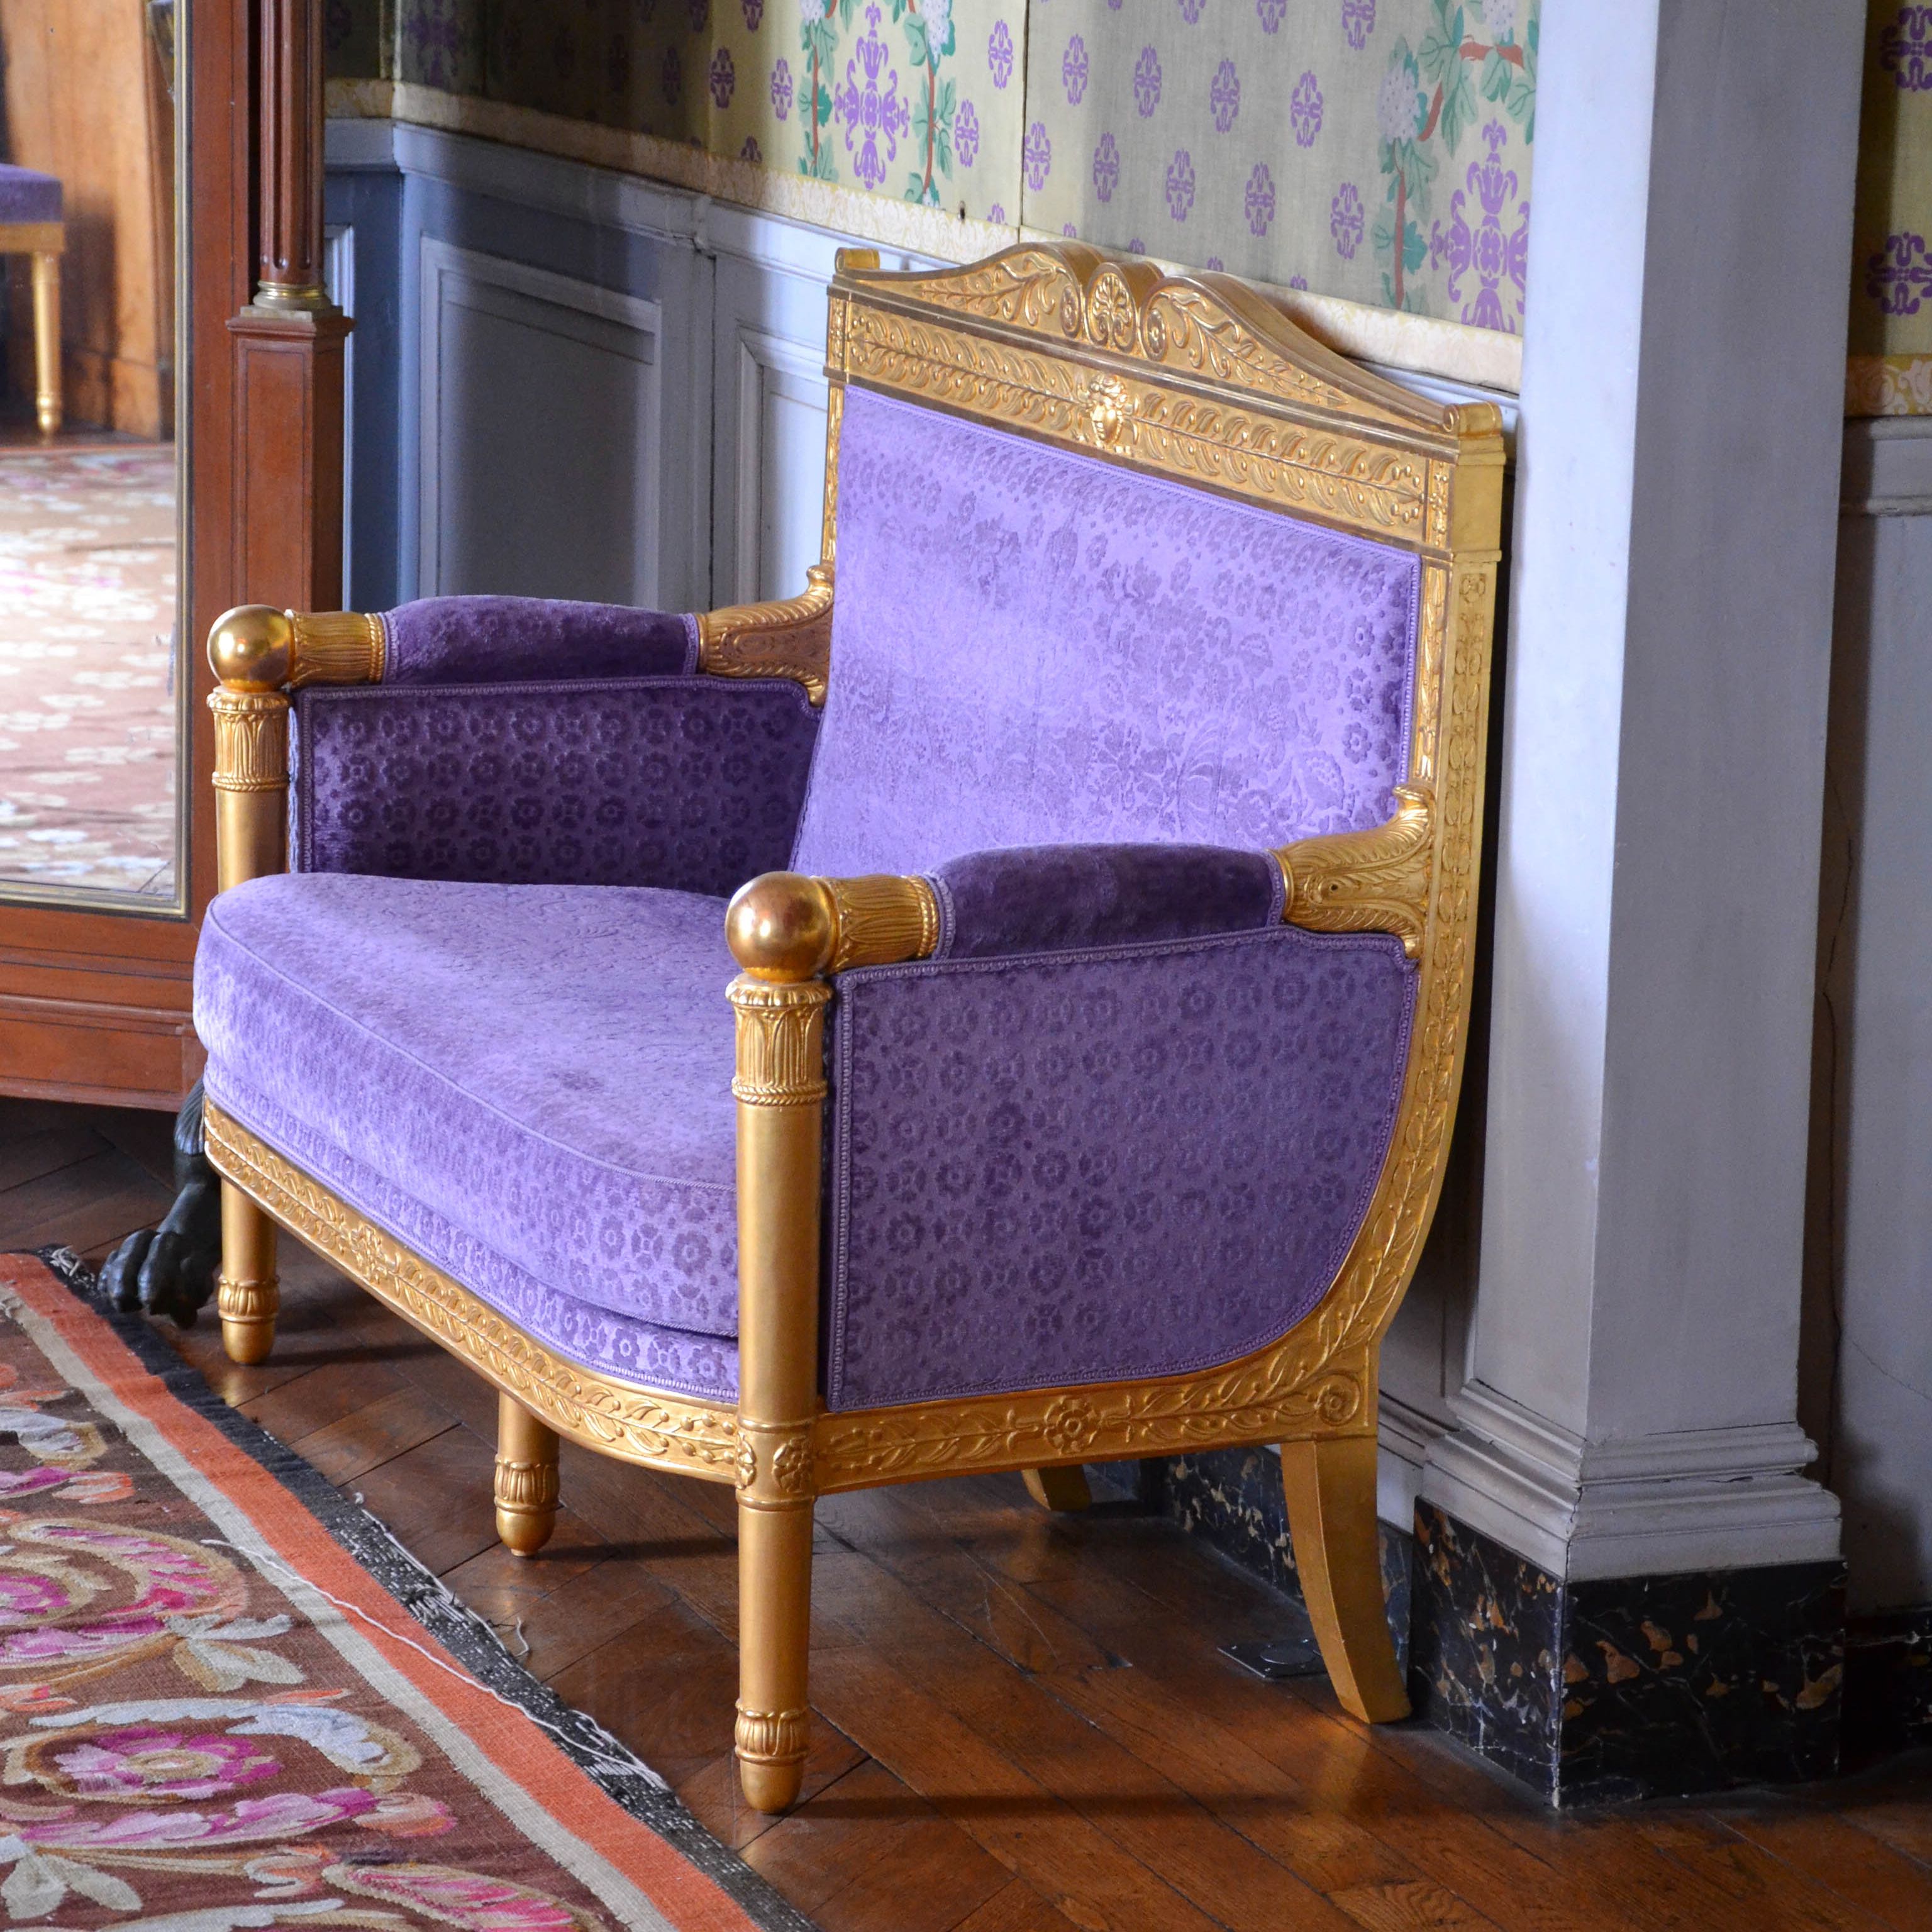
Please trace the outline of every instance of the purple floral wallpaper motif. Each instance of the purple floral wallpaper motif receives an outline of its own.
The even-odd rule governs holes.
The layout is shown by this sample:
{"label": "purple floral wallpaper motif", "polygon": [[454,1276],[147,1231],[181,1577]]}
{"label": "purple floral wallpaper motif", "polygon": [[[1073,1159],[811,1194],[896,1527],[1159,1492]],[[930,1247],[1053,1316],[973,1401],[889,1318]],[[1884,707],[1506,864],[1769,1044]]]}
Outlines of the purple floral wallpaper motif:
{"label": "purple floral wallpaper motif", "polygon": [[729,48],[721,46],[714,52],[710,70],[710,92],[716,106],[721,110],[728,107],[735,86],[735,70]]}
{"label": "purple floral wallpaper motif", "polygon": [[1005,89],[1011,77],[1014,64],[1014,47],[1012,34],[1005,20],[1001,20],[996,25],[988,40],[988,67],[996,88]]}
{"label": "purple floral wallpaper motif", "polygon": [[1071,38],[1062,60],[1061,74],[1069,104],[1077,105],[1084,96],[1088,76],[1089,66],[1084,39],[1077,34]]}
{"label": "purple floral wallpaper motif", "polygon": [[1924,0],[1873,0],[1868,19],[1861,147],[1855,218],[1846,407],[1851,416],[1932,415],[1932,5]]}
{"label": "purple floral wallpaper motif", "polygon": [[1336,195],[1330,208],[1330,230],[1337,254],[1344,260],[1352,260],[1361,240],[1364,226],[1363,206],[1358,190],[1352,184],[1344,183]]}
{"label": "purple floral wallpaper motif", "polygon": [[1023,153],[1028,185],[1036,190],[1044,187],[1051,170],[1052,145],[1043,123],[1035,121],[1028,130]]}
{"label": "purple floral wallpaper motif", "polygon": [[1120,158],[1117,144],[1112,133],[1104,133],[1095,151],[1092,172],[1094,187],[1099,200],[1102,204],[1110,201],[1120,176]]}
{"label": "purple floral wallpaper motif", "polygon": [[[1050,232],[1070,224],[1094,242],[1123,246],[1150,236],[1155,254],[1198,262],[1211,252],[1234,273],[1276,284],[1303,274],[1316,292],[1507,332],[1522,326],[1540,0],[1184,0],[1135,11],[1133,35],[1123,36],[1107,0],[1035,0],[1028,49],[1028,106],[1052,142],[1093,158],[1090,169],[1027,178],[1022,222]],[[1069,82],[1073,45],[1082,52],[1079,86]]]}
{"label": "purple floral wallpaper motif", "polygon": [[1166,174],[1166,191],[1168,212],[1175,222],[1185,222],[1192,206],[1196,192],[1196,180],[1191,157],[1186,149],[1178,151]]}
{"label": "purple floral wallpaper motif", "polygon": [[1215,132],[1225,134],[1232,129],[1238,115],[1240,101],[1240,86],[1238,71],[1232,59],[1222,60],[1210,86],[1209,98]]}
{"label": "purple floral wallpaper motif", "polygon": [[888,165],[896,160],[899,141],[910,130],[910,110],[898,94],[898,73],[888,60],[886,46],[878,32],[881,10],[875,4],[866,10],[868,31],[856,43],[854,58],[847,62],[845,83],[836,103],[844,124],[845,151],[854,160],[854,173],[862,186],[875,189],[885,181]]}
{"label": "purple floral wallpaper motif", "polygon": [[1265,163],[1257,162],[1244,194],[1244,207],[1250,233],[1258,238],[1265,236],[1276,212],[1276,195],[1273,179]]}
{"label": "purple floral wallpaper motif", "polygon": [[1304,148],[1312,146],[1322,125],[1324,98],[1316,76],[1312,70],[1304,72],[1296,85],[1290,101],[1290,119],[1297,146]]}
{"label": "purple floral wallpaper motif", "polygon": [[1502,124],[1492,121],[1483,131],[1490,158],[1468,167],[1466,193],[1479,217],[1473,229],[1465,216],[1466,190],[1459,189],[1450,196],[1449,226],[1436,224],[1431,230],[1430,260],[1449,270],[1446,287],[1451,302],[1462,303],[1465,278],[1476,284],[1472,299],[1460,309],[1460,320],[1491,329],[1516,329],[1521,322],[1526,274],[1529,214],[1528,202],[1519,199],[1517,174],[1503,168],[1498,158],[1508,139]]}
{"label": "purple floral wallpaper motif", "polygon": [[1924,236],[1903,232],[1887,237],[1885,248],[1870,259],[1867,268],[1866,292],[1887,316],[1914,316],[1919,313],[1922,303],[1932,302],[1932,257]]}
{"label": "purple floral wallpaper motif", "polygon": [[1895,18],[1882,28],[1880,44],[1880,65],[1882,71],[1893,76],[1900,90],[1932,91],[1932,4],[1900,6]]}

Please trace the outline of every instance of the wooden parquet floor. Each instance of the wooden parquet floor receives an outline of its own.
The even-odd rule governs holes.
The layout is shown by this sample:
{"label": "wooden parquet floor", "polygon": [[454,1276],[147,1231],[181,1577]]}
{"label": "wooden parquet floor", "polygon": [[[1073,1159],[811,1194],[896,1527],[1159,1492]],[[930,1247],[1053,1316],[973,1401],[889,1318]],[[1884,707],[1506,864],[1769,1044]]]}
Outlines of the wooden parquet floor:
{"label": "wooden parquet floor", "polygon": [[[739,1806],[730,1761],[736,1599],[730,1492],[565,1451],[562,1521],[543,1557],[522,1564],[495,1539],[490,1494],[494,1398],[482,1383],[292,1243],[284,1244],[281,1339],[269,1365],[241,1370],[224,1361],[212,1318],[176,1340],[224,1394],[378,1513],[419,1558],[527,1653],[529,1667],[629,1743],[674,1783],[695,1812],[829,1932],[1406,1932],[1478,1927],[1504,1932],[1919,1932],[1932,1928],[1932,1766],[1923,1755],[1814,1790],[1556,1818],[1420,1725],[1368,1730],[1342,1718],[1321,1680],[1264,1685],[1220,1658],[1218,1646],[1274,1627],[1271,1594],[1163,1524],[1105,1506],[1083,1518],[1051,1517],[1028,1503],[1017,1479],[952,1481],[834,1499],[820,1506],[814,1591],[814,1748],[802,1808],[776,1823]],[[0,1101],[0,1250],[64,1241],[93,1258],[168,1204],[167,1123],[158,1116]]]}

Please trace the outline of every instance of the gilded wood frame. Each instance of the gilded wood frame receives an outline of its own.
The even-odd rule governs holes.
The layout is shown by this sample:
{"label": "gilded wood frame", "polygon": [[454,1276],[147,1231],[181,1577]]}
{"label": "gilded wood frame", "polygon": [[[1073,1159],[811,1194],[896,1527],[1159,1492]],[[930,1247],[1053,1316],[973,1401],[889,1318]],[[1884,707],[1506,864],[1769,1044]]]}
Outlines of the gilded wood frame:
{"label": "gilded wood frame", "polygon": [[[766,1809],[790,1802],[804,1748],[804,1621],[812,1498],[864,1486],[972,1472],[1031,1470],[1260,1442],[1309,1446],[1283,1458],[1305,1582],[1338,1690],[1358,1715],[1401,1714],[1373,1575],[1373,1466],[1378,1349],[1414,1268],[1441,1186],[1467,1034],[1504,449],[1492,405],[1439,405],[1381,380],[1318,345],[1257,293],[1228,277],[1166,278],[1146,263],[1074,244],[1022,246],[970,267],[914,275],[881,274],[870,251],[847,251],[830,295],[824,557],[800,598],[700,616],[699,668],[722,676],[794,677],[820,704],[828,686],[836,564],[838,441],[847,387],[855,383],[1412,551],[1420,572],[1408,772],[1389,821],[1372,831],[1300,840],[1278,851],[1288,921],[1320,930],[1394,932],[1418,970],[1408,1058],[1390,1144],[1364,1221],[1327,1295],[1269,1347],[1210,1371],[832,1414],[815,1393],[824,1016],[845,968],[926,957],[938,942],[938,910],[926,880],[766,876],[732,902],[728,934],[742,972],[728,988],[737,1016],[741,1398],[733,1406],[680,1397],[579,1366],[549,1351],[210,1104],[208,1151],[238,1203],[219,1294],[230,1352],[259,1360],[273,1331],[273,1250],[243,1213],[264,1210],[484,1376],[533,1420],[518,1441],[543,1442],[546,1429],[622,1460],[736,1486],[746,1618],[738,1750],[749,1796]],[[231,614],[212,636],[223,885],[284,866],[288,690],[304,682],[380,680],[386,646],[380,619],[255,609]],[[519,1491],[510,1512],[524,1546],[542,1540],[542,1508]],[[503,1465],[536,1496],[526,1447]]]}

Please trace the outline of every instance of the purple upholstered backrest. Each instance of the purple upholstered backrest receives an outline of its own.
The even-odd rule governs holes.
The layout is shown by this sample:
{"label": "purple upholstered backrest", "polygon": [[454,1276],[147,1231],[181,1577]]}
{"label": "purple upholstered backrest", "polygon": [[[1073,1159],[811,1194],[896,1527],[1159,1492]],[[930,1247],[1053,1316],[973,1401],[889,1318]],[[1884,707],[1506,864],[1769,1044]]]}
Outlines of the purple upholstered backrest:
{"label": "purple upholstered backrest", "polygon": [[1382,823],[1406,771],[1418,567],[1413,554],[852,386],[848,392],[839,448],[837,574],[830,689],[793,865],[827,874],[925,871],[962,852],[1058,842],[1184,842],[1252,848]]}

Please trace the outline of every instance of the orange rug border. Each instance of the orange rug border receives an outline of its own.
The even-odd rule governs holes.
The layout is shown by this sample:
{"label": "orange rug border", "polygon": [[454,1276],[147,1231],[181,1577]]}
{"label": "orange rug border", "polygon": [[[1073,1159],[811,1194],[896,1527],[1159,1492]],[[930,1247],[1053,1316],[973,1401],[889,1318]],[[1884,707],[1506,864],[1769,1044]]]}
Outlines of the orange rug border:
{"label": "orange rug border", "polygon": [[447,1659],[450,1676],[388,1634],[386,1622],[414,1622],[406,1610],[339,1544],[301,1498],[212,1423],[182,1403],[98,1312],[83,1303],[37,1255],[0,1253],[0,1288],[8,1288],[50,1327],[108,1390],[158,1432],[250,1518],[264,1549],[319,1588],[358,1608],[357,1631],[535,1803],[638,1886],[681,1932],[762,1932],[758,1921],[717,1883],[596,1785],[525,1712],[499,1702],[424,1627],[412,1627],[410,1639]]}

